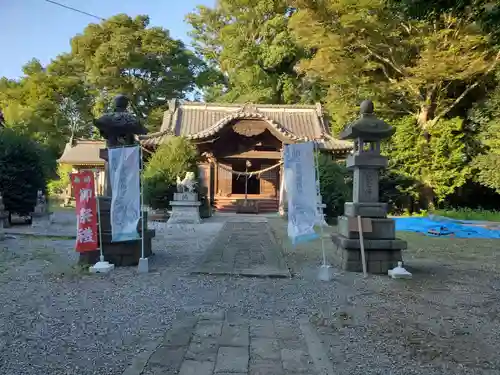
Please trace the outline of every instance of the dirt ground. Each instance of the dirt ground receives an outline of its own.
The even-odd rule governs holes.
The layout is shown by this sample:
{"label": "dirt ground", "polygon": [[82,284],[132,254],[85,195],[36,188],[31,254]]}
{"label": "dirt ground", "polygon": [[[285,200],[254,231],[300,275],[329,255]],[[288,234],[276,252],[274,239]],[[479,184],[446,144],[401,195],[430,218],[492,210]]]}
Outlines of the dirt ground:
{"label": "dirt ground", "polygon": [[[334,269],[334,279],[345,286],[352,287],[352,292],[343,305],[334,309],[326,307],[311,318],[330,352],[330,357],[338,374],[365,373],[388,374],[500,374],[500,273],[499,240],[433,238],[414,233],[398,232],[398,236],[408,242],[408,249],[403,254],[405,265],[413,274],[413,280],[392,280],[385,276],[370,276],[365,280],[360,275],[343,273]],[[275,233],[281,241],[294,272],[298,276],[306,263],[321,263],[321,240],[293,248],[286,238],[286,224],[278,219],[271,219],[271,224]],[[336,228],[328,228],[324,235],[327,253],[333,248],[327,234]],[[402,366],[398,369],[393,365],[396,358]]]}

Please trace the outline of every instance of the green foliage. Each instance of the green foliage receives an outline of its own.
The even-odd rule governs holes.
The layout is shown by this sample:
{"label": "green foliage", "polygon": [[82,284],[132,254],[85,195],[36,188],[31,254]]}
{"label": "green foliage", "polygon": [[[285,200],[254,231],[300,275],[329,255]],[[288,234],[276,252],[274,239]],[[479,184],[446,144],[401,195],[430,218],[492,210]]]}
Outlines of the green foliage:
{"label": "green foliage", "polygon": [[431,127],[441,119],[459,110],[461,105],[477,87],[484,87],[489,74],[497,67],[499,61],[493,53],[488,36],[484,35],[471,18],[457,18],[451,14],[441,13],[437,18],[430,21],[426,20],[408,19],[394,11],[384,0],[371,0],[355,1],[349,0],[316,2],[312,0],[296,0],[298,11],[293,15],[290,24],[295,36],[302,46],[315,50],[315,54],[309,59],[304,59],[300,64],[301,71],[313,78],[320,77],[328,92],[325,100],[336,121],[335,129],[339,130],[353,114],[359,102],[367,97],[374,100],[380,113],[393,117],[409,113],[416,118],[423,129]]}
{"label": "green foliage", "polygon": [[49,197],[56,197],[62,195],[65,191],[70,183],[70,177],[69,175],[72,171],[72,166],[65,164],[59,164],[57,170],[57,177],[49,181],[47,185],[47,190]]}
{"label": "green foliage", "polygon": [[46,145],[56,154],[61,152],[65,142],[72,136],[89,136],[89,127],[92,123],[91,116],[92,100],[88,89],[82,82],[80,77],[74,73],[78,71],[78,64],[73,63],[70,56],[66,54],[58,57],[49,64],[45,70],[37,60],[33,60],[26,65],[23,70],[25,75],[18,80],[8,80],[4,78],[0,80],[0,106],[4,110],[6,126],[14,129],[20,133],[28,135],[38,142]]}
{"label": "green foliage", "polygon": [[182,42],[171,38],[168,31],[159,27],[149,27],[149,18],[145,16],[131,17],[121,14],[97,24],[91,24],[71,40],[71,51],[58,56],[44,68],[35,58],[23,67],[24,76],[18,80],[0,79],[0,108],[4,113],[6,126],[28,135],[38,142],[47,145],[56,154],[62,152],[65,142],[74,137],[90,137],[93,119],[106,111],[114,95],[121,93],[127,95],[131,101],[131,108],[151,130],[157,130],[161,124],[161,114],[170,98],[184,98],[194,87],[199,75],[205,77],[209,74],[204,63],[185,47]]}
{"label": "green foliage", "polygon": [[485,221],[500,222],[500,211],[489,210],[477,209],[463,208],[458,209],[436,210],[432,212],[434,215],[443,216],[455,219],[462,220],[470,220]]}
{"label": "green foliage", "polygon": [[396,131],[387,147],[386,153],[389,157],[391,169],[406,178],[415,181],[415,186],[424,200],[424,206],[433,203],[435,197],[438,202],[442,201],[458,187],[462,186],[470,175],[471,169],[467,162],[466,147],[462,130],[463,120],[458,118],[447,120],[441,120],[429,130],[429,141],[422,135],[422,131],[415,118],[409,116],[393,122]]}
{"label": "green foliage", "polygon": [[197,75],[204,70],[204,63],[187,49],[182,42],[171,38],[168,30],[158,27],[149,27],[149,17],[143,15],[133,18],[124,14],[119,14],[108,19],[99,24],[89,24],[80,35],[75,36],[71,41],[71,57],[81,63],[83,82],[92,88],[97,105],[104,109],[114,95],[121,93],[127,95],[131,101],[131,107],[138,116],[143,119],[147,117],[153,109],[163,106],[170,98],[184,98],[187,92],[193,89]]}
{"label": "green foliage", "polygon": [[403,175],[394,170],[383,170],[380,175],[379,185],[380,193],[380,201],[388,204],[388,209],[391,214],[400,215],[407,211],[412,211],[417,208],[417,206],[419,199],[419,194],[417,190],[418,183],[413,179]]}
{"label": "green foliage", "polygon": [[45,158],[44,151],[39,145],[25,136],[19,135],[8,129],[5,129],[0,132],[0,190],[2,193],[6,210],[12,213],[17,213],[21,215],[27,215],[32,212],[36,204],[38,190],[45,191],[46,174],[47,169],[44,163]]}
{"label": "green foliage", "polygon": [[182,179],[187,171],[191,171],[197,173],[197,148],[188,140],[182,137],[171,137],[167,142],[159,146],[148,162],[145,168],[143,177],[144,181],[144,202],[154,209],[164,209],[169,207],[169,203],[173,198],[173,194],[176,190],[176,180],[178,175]]}
{"label": "green foliage", "polygon": [[402,13],[407,17],[411,19],[428,20],[435,20],[441,13],[449,13],[461,18],[469,18],[480,25],[482,30],[486,33],[491,34],[493,41],[500,42],[500,4],[487,0],[462,0],[458,1],[442,0],[393,0],[388,2],[395,10]]}
{"label": "green foliage", "polygon": [[326,206],[324,212],[327,218],[335,218],[343,213],[344,204],[352,195],[350,179],[349,174],[345,166],[340,164],[327,155],[319,154],[318,157],[318,164],[321,194],[323,202]]}
{"label": "green foliage", "polygon": [[475,176],[476,180],[485,186],[495,190],[500,194],[500,100],[500,85],[496,89],[486,101],[475,108],[471,117],[480,130],[478,139],[483,146],[482,152],[474,158],[472,165],[475,169]]}
{"label": "green foliage", "polygon": [[220,0],[214,8],[199,6],[197,11],[188,15],[187,19],[193,28],[192,35],[197,53],[222,72],[217,78],[218,85],[210,89],[206,99],[227,102],[283,103],[313,102],[319,99],[314,82],[303,77],[295,71],[295,65],[308,52],[297,45],[288,28],[289,20],[294,11],[287,0]]}

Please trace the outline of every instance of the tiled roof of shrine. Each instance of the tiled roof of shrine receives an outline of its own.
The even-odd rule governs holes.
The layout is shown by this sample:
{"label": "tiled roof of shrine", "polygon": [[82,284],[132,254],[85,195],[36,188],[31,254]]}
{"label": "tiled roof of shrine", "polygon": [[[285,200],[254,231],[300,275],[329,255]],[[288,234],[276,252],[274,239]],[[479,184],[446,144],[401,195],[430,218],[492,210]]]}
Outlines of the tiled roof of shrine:
{"label": "tiled roof of shrine", "polygon": [[99,149],[106,148],[105,141],[97,140],[76,140],[72,143],[67,143],[62,155],[58,160],[59,163],[73,165],[104,165],[104,160],[99,158]]}
{"label": "tiled roof of shrine", "polygon": [[334,151],[350,151],[352,147],[352,142],[334,139],[331,135],[320,105],[309,106],[305,105],[270,105],[248,104],[226,104],[187,102],[181,102],[174,100],[169,103],[169,108],[164,114],[163,122],[160,131],[139,137],[144,146],[155,146],[164,142],[166,138],[173,135],[186,137],[193,140],[203,140],[214,135],[226,126],[240,120],[246,119],[261,120],[266,122],[286,139],[293,141],[315,140],[322,148]]}

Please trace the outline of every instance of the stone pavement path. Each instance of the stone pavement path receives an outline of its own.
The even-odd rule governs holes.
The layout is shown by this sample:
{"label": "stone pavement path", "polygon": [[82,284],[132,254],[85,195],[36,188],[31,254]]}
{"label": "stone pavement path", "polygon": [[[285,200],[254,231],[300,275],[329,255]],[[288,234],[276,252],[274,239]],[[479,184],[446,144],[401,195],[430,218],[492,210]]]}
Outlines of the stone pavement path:
{"label": "stone pavement path", "polygon": [[227,275],[237,275],[259,277],[290,277],[290,273],[282,254],[282,250],[273,235],[267,222],[227,221],[208,250],[205,258],[201,265],[196,268],[193,273]]}
{"label": "stone pavement path", "polygon": [[223,311],[216,313],[206,313],[196,317],[188,317],[176,322],[154,349],[139,355],[122,375],[168,375],[172,374],[189,375],[280,375],[288,374],[303,375],[332,375],[331,364],[323,353],[319,356],[315,346],[319,341],[314,339],[307,331],[292,323],[276,320],[250,320],[226,317]]}

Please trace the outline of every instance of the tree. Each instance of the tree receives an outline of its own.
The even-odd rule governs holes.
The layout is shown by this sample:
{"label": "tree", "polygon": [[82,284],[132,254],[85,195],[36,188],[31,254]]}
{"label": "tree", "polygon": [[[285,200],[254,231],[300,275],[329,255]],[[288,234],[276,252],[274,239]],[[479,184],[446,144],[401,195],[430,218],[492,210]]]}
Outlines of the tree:
{"label": "tree", "polygon": [[185,47],[183,43],[170,37],[168,31],[162,28],[148,26],[150,20],[144,15],[133,19],[126,15],[117,15],[99,24],[91,24],[71,40],[71,51],[58,56],[45,67],[35,58],[23,67],[24,76],[17,80],[0,79],[0,107],[4,113],[6,126],[28,135],[37,141],[50,147],[56,156],[62,151],[65,143],[75,137],[92,137],[96,134],[93,130],[93,119],[106,111],[113,97],[120,92],[131,98],[132,110],[153,130],[157,130],[161,124],[161,116],[171,98],[185,98],[187,93],[193,90],[196,83],[204,83],[209,74],[204,63]]}
{"label": "tree", "polygon": [[94,106],[97,100],[94,96],[95,90],[86,83],[85,79],[83,63],[68,53],[60,55],[49,64],[46,71],[52,78],[54,82],[55,94],[54,99],[57,103],[57,108],[61,119],[59,123],[65,134],[65,140],[69,137],[69,141],[76,137],[90,138],[93,133],[93,118],[101,113],[95,111]]}
{"label": "tree", "polygon": [[[484,35],[470,17],[458,18],[448,14],[441,14],[439,18],[431,21],[405,19],[403,15],[392,12],[384,0],[373,0],[356,1],[348,0],[319,2],[324,6],[317,6],[317,2],[310,0],[298,0],[299,10],[292,18],[291,26],[298,40],[304,45],[317,51],[313,57],[302,62],[301,70],[312,76],[321,76],[329,91],[327,99],[333,112],[348,104],[351,114],[361,99],[369,96],[380,103],[376,106],[390,116],[408,114],[414,116],[422,129],[430,128],[441,119],[457,114],[464,99],[483,83],[497,67],[500,62],[500,54],[491,51],[488,37]],[[344,109],[339,127],[349,118]]]}
{"label": "tree", "polygon": [[130,17],[121,13],[98,24],[89,24],[80,35],[75,36],[71,41],[71,56],[78,64],[82,64],[84,84],[92,88],[95,99],[95,112],[102,112],[107,106],[114,95],[121,93],[128,96],[133,110],[140,119],[145,120],[152,110],[165,107],[170,98],[184,98],[187,93],[194,89],[197,77],[205,68],[203,62],[187,49],[182,42],[171,38],[167,30],[159,27],[149,27],[149,18],[145,16]]}
{"label": "tree", "polygon": [[475,169],[475,177],[478,182],[500,193],[500,95],[500,86],[497,86],[495,90],[486,101],[477,104],[471,113],[471,118],[480,129],[478,140],[483,147],[482,151],[475,157],[472,164]]}
{"label": "tree", "polygon": [[485,33],[490,34],[494,43],[498,44],[500,41],[500,4],[489,0],[462,0],[458,1],[450,0],[393,0],[388,3],[392,7],[398,12],[404,14],[407,18],[421,20],[434,20],[444,13],[451,14],[457,17],[469,17],[480,26]]}
{"label": "tree", "polygon": [[45,68],[35,59],[24,66],[24,76],[17,80],[8,80],[4,78],[0,82],[0,106],[4,108],[6,126],[27,135],[50,148],[55,155],[59,153],[68,139],[74,136],[88,135],[92,120],[91,112],[92,98],[75,73],[74,67],[68,64],[67,57],[64,55],[59,57]]}
{"label": "tree", "polygon": [[154,209],[164,209],[169,207],[169,203],[173,198],[173,194],[176,190],[176,180],[178,176],[183,178],[185,173],[189,171],[197,173],[197,147],[184,137],[170,137],[167,142],[159,146],[153,154],[147,164],[145,168],[143,177],[144,181],[144,201]]}
{"label": "tree", "polygon": [[464,140],[464,134],[461,130],[463,126],[463,119],[457,118],[446,120],[442,120],[429,129],[429,142],[424,136],[418,126],[417,119],[407,116],[393,122],[396,132],[391,140],[386,153],[389,157],[391,171],[409,180],[413,180],[421,198],[421,205],[426,208],[434,203],[434,197],[439,202],[443,201],[446,197],[454,192],[456,188],[462,186],[471,175],[471,169],[467,159],[466,150],[467,146]]}
{"label": "tree", "polygon": [[307,54],[293,39],[288,28],[289,19],[295,10],[289,6],[289,2],[285,0],[220,0],[214,8],[199,6],[197,11],[188,15],[187,19],[193,28],[192,35],[196,52],[201,56],[215,69],[219,70],[219,76],[211,75],[218,84],[208,89],[205,96],[206,100],[214,100],[226,102],[249,102],[278,104],[305,103],[317,101],[320,93],[315,83],[297,72],[295,68],[297,62]]}
{"label": "tree", "polygon": [[9,129],[5,129],[0,132],[0,191],[3,195],[5,207],[8,212],[26,216],[33,212],[37,199],[37,192],[40,190],[45,191],[45,185],[47,174],[47,168],[45,152],[38,144],[26,136],[20,135]]}
{"label": "tree", "polygon": [[[442,14],[432,19],[411,19],[396,11],[383,0],[352,0],[326,1],[296,0],[298,11],[293,15],[290,26],[300,44],[315,51],[312,57],[301,62],[300,70],[313,78],[320,79],[327,90],[327,107],[333,116],[335,130],[340,130],[348,120],[352,118],[361,99],[370,98],[375,101],[378,112],[388,119],[398,119],[395,124],[401,126],[399,140],[408,147],[397,145],[397,137],[393,142],[392,157],[401,161],[396,167],[404,169],[408,177],[421,181],[427,203],[432,204],[436,195],[439,201],[466,181],[470,171],[468,167],[469,157],[464,151],[465,123],[461,121],[473,101],[488,89],[487,81],[498,67],[500,54],[493,50],[490,41],[470,16],[457,17],[452,14]],[[403,155],[407,152],[412,153],[413,165]],[[403,152],[399,157],[394,154],[399,151]]]}
{"label": "tree", "polygon": [[318,154],[318,166],[320,185],[321,194],[323,202],[326,206],[324,213],[327,218],[334,218],[342,214],[344,209],[344,204],[352,195],[351,186],[349,182],[349,174],[345,166],[331,159],[331,157],[323,154]]}

